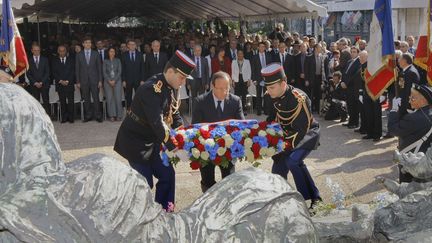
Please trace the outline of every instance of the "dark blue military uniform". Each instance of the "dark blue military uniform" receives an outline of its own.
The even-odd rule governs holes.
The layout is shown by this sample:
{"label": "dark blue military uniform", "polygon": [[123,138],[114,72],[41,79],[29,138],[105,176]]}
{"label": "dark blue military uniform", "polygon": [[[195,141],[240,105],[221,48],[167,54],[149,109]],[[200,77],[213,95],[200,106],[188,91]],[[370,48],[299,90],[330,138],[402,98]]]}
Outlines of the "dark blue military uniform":
{"label": "dark blue military uniform", "polygon": [[175,95],[174,89],[169,86],[163,74],[159,74],[152,77],[139,87],[132,102],[130,111],[123,122],[118,132],[117,138],[115,143],[114,150],[128,160],[131,166],[147,179],[148,184],[153,188],[153,175],[157,178],[155,202],[161,203],[164,209],[169,209],[171,204],[174,205],[175,187],[175,173],[171,164],[167,165],[163,165],[160,155],[160,148],[161,144],[170,144],[171,138],[169,134],[170,128],[179,128],[183,123],[178,110],[179,102]]}
{"label": "dark blue military uniform", "polygon": [[[321,200],[318,190],[303,160],[308,154],[318,146],[319,142],[319,124],[315,121],[310,112],[311,106],[311,102],[307,95],[302,91],[289,85],[288,84],[285,91],[280,97],[272,99],[273,103],[273,108],[267,120],[278,122],[281,126],[285,133],[285,140],[291,145],[292,149],[288,149],[284,152],[273,156],[274,164],[273,162],[272,173],[278,174],[287,179],[288,172],[291,171],[298,191],[301,193],[305,200],[312,200],[311,208],[316,202]],[[261,71],[264,79],[267,86],[282,82],[285,77],[283,67],[278,64],[271,64]]]}

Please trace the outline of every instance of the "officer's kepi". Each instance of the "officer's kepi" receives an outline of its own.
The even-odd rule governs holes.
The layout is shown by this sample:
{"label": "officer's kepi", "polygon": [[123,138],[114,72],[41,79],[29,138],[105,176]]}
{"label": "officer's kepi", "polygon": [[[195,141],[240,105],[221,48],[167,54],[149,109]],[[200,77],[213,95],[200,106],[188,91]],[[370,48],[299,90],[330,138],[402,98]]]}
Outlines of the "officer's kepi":
{"label": "officer's kepi", "polygon": [[432,87],[423,84],[421,85],[414,83],[413,84],[412,89],[413,89],[417,91],[427,100],[429,104],[432,104]]}
{"label": "officer's kepi", "polygon": [[176,70],[186,77],[188,77],[194,69],[195,69],[196,65],[193,60],[188,57],[187,55],[182,52],[178,50],[174,54],[169,61],[172,66],[176,68]]}
{"label": "officer's kepi", "polygon": [[276,63],[272,63],[274,64],[270,64],[261,70],[261,73],[264,80],[266,86],[269,86],[274,84],[282,80],[285,76],[285,74],[283,68],[280,64]]}

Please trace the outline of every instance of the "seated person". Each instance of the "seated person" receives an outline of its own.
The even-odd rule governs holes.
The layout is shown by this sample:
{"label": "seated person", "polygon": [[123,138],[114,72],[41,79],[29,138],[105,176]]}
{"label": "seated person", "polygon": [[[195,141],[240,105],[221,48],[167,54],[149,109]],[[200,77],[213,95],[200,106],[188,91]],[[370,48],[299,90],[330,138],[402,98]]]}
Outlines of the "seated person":
{"label": "seated person", "polygon": [[334,120],[340,118],[341,122],[345,122],[347,118],[346,95],[346,91],[341,86],[341,80],[342,74],[338,71],[333,74],[333,78],[332,83],[330,89],[330,94],[326,101],[325,112],[325,117],[324,115],[325,120]]}

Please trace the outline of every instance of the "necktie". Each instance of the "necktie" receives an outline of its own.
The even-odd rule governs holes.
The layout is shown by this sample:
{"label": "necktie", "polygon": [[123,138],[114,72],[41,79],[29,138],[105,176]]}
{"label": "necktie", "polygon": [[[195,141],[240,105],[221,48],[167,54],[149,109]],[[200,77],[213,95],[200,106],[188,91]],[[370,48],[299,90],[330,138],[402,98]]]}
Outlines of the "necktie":
{"label": "necktie", "polygon": [[222,109],[221,104],[222,101],[218,100],[217,103],[218,103],[217,106],[216,111],[217,109],[217,114],[219,119],[222,119],[222,111],[223,113]]}
{"label": "necktie", "polygon": [[282,64],[284,64],[285,60],[285,53],[280,54],[282,55]]}
{"label": "necktie", "polygon": [[265,66],[265,59],[263,54],[261,52],[260,56],[261,62],[261,68],[264,68]]}
{"label": "necktie", "polygon": [[135,62],[135,54],[136,53],[132,52],[132,61]]}
{"label": "necktie", "polygon": [[201,74],[200,63],[200,58],[198,57],[196,57],[196,65],[197,63],[196,67],[198,72],[198,78],[201,78]]}
{"label": "necktie", "polygon": [[158,63],[158,55],[159,54],[155,53],[155,58],[157,65]]}
{"label": "necktie", "polygon": [[233,59],[236,59],[236,53],[234,49],[232,52],[232,55]]}
{"label": "necktie", "polygon": [[103,60],[104,56],[103,58],[103,51],[101,50],[99,50],[99,53],[102,60]]}
{"label": "necktie", "polygon": [[39,68],[39,58],[38,55],[36,58],[36,62],[35,63],[37,68]]}
{"label": "necktie", "polygon": [[88,51],[84,52],[86,53],[86,61],[88,65],[90,62],[90,52]]}
{"label": "necktie", "polygon": [[64,64],[65,64],[65,62],[64,58],[61,58],[61,63]]}

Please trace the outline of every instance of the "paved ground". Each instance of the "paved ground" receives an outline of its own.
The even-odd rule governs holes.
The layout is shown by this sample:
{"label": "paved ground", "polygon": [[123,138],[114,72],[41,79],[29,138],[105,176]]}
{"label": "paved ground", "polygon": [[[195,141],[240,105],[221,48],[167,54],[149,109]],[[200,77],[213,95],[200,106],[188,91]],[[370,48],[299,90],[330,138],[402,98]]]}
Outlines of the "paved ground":
{"label": "paved ground", "polygon": [[[355,202],[366,203],[372,201],[377,193],[383,189],[372,179],[377,175],[381,175],[391,178],[397,178],[397,169],[392,162],[392,154],[397,142],[395,138],[374,143],[370,140],[362,140],[360,135],[333,121],[324,121],[319,119],[322,128],[321,139],[321,145],[317,150],[312,152],[305,161],[320,191],[324,201],[331,202],[331,193],[326,183],[327,177],[340,184],[348,198],[346,203],[350,204]],[[113,151],[113,145],[120,122],[111,122],[107,121],[101,124],[93,121],[88,123],[78,121],[73,124],[61,124],[54,122],[56,131],[63,153],[65,161],[68,162],[83,156],[94,153],[103,153],[116,158],[125,163],[126,161]],[[177,209],[183,208],[190,204],[201,195],[199,171],[192,171],[188,164],[178,164],[176,168],[176,197]],[[261,164],[261,169],[269,172],[271,168],[271,161],[267,160]],[[237,165],[237,171],[249,167],[248,163],[242,162]],[[292,177],[288,176],[290,184],[294,185]],[[256,116],[248,116],[247,118],[252,119]],[[219,171],[216,176],[220,178]],[[264,119],[263,115],[259,118]]]}

